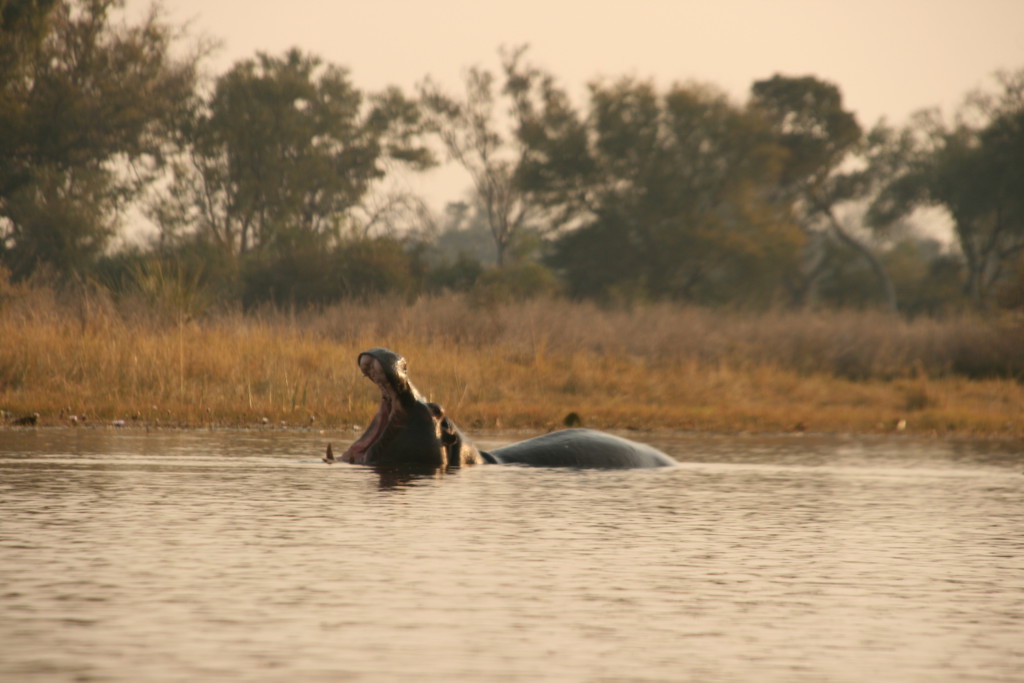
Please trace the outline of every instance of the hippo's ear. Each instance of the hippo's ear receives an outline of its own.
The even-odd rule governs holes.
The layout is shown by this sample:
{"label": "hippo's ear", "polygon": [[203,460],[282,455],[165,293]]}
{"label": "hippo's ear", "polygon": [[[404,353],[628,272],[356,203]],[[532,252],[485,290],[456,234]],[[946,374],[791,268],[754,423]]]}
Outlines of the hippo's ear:
{"label": "hippo's ear", "polygon": [[459,434],[453,422],[448,417],[444,417],[441,422],[441,437],[442,443],[446,446],[450,446],[456,443],[459,438]]}
{"label": "hippo's ear", "polygon": [[441,443],[445,451],[447,464],[449,466],[460,467],[463,463],[462,441],[460,433],[452,420],[446,416],[442,407],[432,402],[427,405],[439,428]]}
{"label": "hippo's ear", "polygon": [[456,430],[454,424],[445,414],[443,407],[436,403],[429,401],[426,405],[432,416],[436,420],[439,425],[442,442],[446,445],[450,445],[452,436],[456,434]]}
{"label": "hippo's ear", "polygon": [[441,426],[441,440],[446,456],[447,466],[452,467],[461,467],[466,464],[466,456],[463,439],[454,424],[449,418],[445,417],[442,421]]}

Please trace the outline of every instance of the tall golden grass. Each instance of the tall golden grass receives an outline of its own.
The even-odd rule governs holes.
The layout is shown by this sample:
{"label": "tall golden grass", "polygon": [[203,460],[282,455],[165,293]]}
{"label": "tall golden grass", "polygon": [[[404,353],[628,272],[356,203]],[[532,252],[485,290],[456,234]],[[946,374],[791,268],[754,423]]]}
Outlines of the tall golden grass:
{"label": "tall golden grass", "polygon": [[0,407],[15,415],[39,411],[42,424],[59,424],[73,414],[102,425],[119,419],[144,425],[241,426],[262,424],[342,428],[365,423],[376,408],[376,389],[356,370],[355,355],[366,348],[385,345],[407,356],[415,384],[466,428],[552,429],[573,411],[589,426],[625,429],[888,431],[903,427],[912,432],[1023,436],[1024,428],[1024,323],[971,316],[910,321],[877,312],[781,312],[745,314],[663,304],[616,310],[558,299],[481,305],[455,295],[404,301],[348,302],[317,312],[203,313],[178,304],[163,307],[136,299],[114,300],[100,290],[63,298],[49,289],[8,286],[0,290]]}

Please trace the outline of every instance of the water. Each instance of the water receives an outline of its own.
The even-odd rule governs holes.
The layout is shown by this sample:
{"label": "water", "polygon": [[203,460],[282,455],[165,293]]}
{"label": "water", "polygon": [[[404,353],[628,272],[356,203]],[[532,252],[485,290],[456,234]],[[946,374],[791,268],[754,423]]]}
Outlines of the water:
{"label": "water", "polygon": [[[683,463],[672,471],[573,471],[481,466],[438,477],[387,478],[368,468],[319,462],[327,437],[311,433],[249,432],[129,432],[39,429],[0,433],[0,681],[423,681],[1021,681],[1024,668],[1024,445],[850,438],[646,436]],[[493,434],[483,445],[498,445],[503,437]]]}

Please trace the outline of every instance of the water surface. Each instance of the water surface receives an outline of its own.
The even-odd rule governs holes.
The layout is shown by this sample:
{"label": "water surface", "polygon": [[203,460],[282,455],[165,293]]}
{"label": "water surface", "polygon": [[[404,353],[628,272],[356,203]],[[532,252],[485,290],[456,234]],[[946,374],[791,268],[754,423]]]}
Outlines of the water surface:
{"label": "water surface", "polygon": [[[582,471],[479,466],[440,476],[389,477],[361,466],[321,464],[319,457],[328,438],[340,445],[345,436],[290,432],[120,432],[99,430],[43,429],[0,432],[0,680],[535,681],[1021,681],[1024,669],[1024,444],[921,441],[906,438],[641,436],[681,461],[676,470]],[[481,445],[496,446],[512,437],[489,434]]]}

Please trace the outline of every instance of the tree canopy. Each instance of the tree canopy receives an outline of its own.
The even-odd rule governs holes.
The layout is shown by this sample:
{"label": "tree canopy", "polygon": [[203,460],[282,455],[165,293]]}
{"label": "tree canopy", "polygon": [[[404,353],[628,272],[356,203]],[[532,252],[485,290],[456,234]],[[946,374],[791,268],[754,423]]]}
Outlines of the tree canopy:
{"label": "tree canopy", "polygon": [[838,218],[835,208],[841,203],[862,199],[870,189],[871,169],[849,169],[845,167],[864,145],[864,133],[854,114],[843,107],[841,91],[835,85],[811,76],[793,77],[775,75],[770,79],[754,82],[751,91],[751,107],[766,118],[778,142],[786,150],[776,192],[791,203],[798,222],[810,239],[806,244],[814,251],[805,262],[813,265],[802,269],[793,292],[798,302],[805,303],[827,264],[821,242],[812,238],[821,234],[822,223],[834,237],[860,254],[869,264],[882,286],[888,307],[895,312],[897,305],[895,290],[884,266],[870,248],[854,237]]}
{"label": "tree canopy", "polygon": [[[497,111],[500,95],[497,91],[497,79],[493,72],[474,66],[465,74],[465,96],[459,97],[448,94],[429,78],[420,85],[420,95],[431,129],[441,141],[449,157],[469,172],[480,206],[495,245],[497,267],[505,266],[506,255],[514,240],[530,221],[532,205],[525,196],[518,182],[523,160],[524,149],[513,136],[502,131]],[[523,48],[504,54],[506,73],[515,69]],[[508,94],[508,85],[503,90]]]}
{"label": "tree canopy", "polygon": [[280,58],[260,53],[256,59],[242,61],[218,79],[211,97],[200,104],[182,129],[184,153],[175,167],[175,183],[156,211],[164,229],[172,233],[192,230],[229,254],[240,255],[251,251],[280,253],[313,245],[324,245],[337,236],[342,223],[365,196],[373,182],[385,176],[384,160],[389,159],[423,169],[434,163],[430,152],[417,141],[421,131],[420,110],[395,89],[367,97],[352,84],[346,70],[293,49]]}
{"label": "tree canopy", "polygon": [[[620,298],[666,298],[711,302],[745,296],[770,298],[778,272],[793,266],[793,257],[801,240],[786,207],[767,192],[781,172],[782,150],[763,121],[709,86],[678,85],[661,94],[650,83],[633,79],[592,83],[587,115],[575,112],[550,78],[534,72],[515,81],[515,91],[523,121],[518,134],[528,151],[519,177],[525,189],[550,212],[562,231],[549,261],[564,274],[570,291],[578,295]],[[748,286],[762,277],[761,286]]]}
{"label": "tree canopy", "polygon": [[872,204],[871,217],[876,224],[889,224],[926,205],[942,206],[953,219],[955,235],[966,265],[965,292],[977,305],[990,306],[994,291],[1020,263],[1024,248],[1024,71],[999,74],[999,90],[995,93],[974,93],[958,113],[957,120],[948,123],[935,111],[921,113],[912,127],[901,135],[902,164],[896,168]]}
{"label": "tree canopy", "polygon": [[0,40],[0,260],[17,276],[26,276],[43,264],[61,272],[77,272],[102,253],[116,232],[118,213],[137,197],[163,161],[170,127],[195,90],[197,57],[175,58],[170,49],[177,33],[155,10],[135,26],[120,26],[111,21],[111,14],[120,4],[112,0],[92,0],[88,2],[13,0],[0,4],[3,25]]}
{"label": "tree canopy", "polygon": [[[0,278],[101,276],[120,286],[178,275],[192,283],[217,282],[218,291],[247,304],[321,304],[344,297],[445,287],[484,291],[479,300],[557,292],[609,301],[674,300],[701,304],[882,306],[912,312],[970,303],[980,308],[1024,306],[1024,71],[1000,75],[996,89],[971,94],[951,119],[927,110],[900,127],[881,122],[865,129],[845,104],[840,86],[814,75],[775,75],[753,82],[746,100],[737,102],[709,83],[674,83],[665,89],[636,76],[594,80],[578,103],[554,75],[528,62],[526,47],[500,51],[500,69],[469,68],[459,94],[449,93],[428,75],[411,96],[394,87],[363,92],[347,69],[295,47],[281,54],[257,53],[210,79],[199,77],[206,51],[154,9],[134,23],[125,19],[120,0],[0,0]],[[444,219],[394,181],[401,174],[431,168],[442,154],[467,172],[471,194]],[[942,245],[905,228],[924,208],[942,211],[952,221],[954,243]],[[159,228],[153,243],[116,251],[125,216],[143,211]]]}

